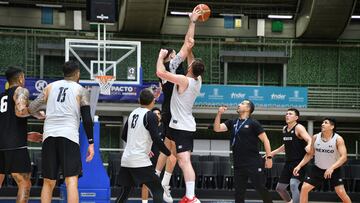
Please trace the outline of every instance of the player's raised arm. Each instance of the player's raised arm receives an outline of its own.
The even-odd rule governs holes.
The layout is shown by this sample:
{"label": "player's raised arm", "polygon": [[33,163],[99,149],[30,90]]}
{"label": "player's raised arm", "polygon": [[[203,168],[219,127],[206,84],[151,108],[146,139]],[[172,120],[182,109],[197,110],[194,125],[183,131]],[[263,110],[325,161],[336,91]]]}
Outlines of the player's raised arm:
{"label": "player's raised arm", "polygon": [[227,126],[223,123],[221,123],[221,116],[227,109],[228,108],[224,106],[220,106],[222,107],[219,107],[218,112],[215,118],[214,123],[213,130],[216,132],[224,132],[228,131],[228,130]]}

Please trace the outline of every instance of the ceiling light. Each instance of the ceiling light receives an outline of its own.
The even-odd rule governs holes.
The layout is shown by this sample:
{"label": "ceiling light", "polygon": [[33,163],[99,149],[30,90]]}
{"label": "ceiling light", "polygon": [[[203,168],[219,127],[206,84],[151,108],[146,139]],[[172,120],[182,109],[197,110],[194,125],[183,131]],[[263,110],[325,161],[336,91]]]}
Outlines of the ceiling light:
{"label": "ceiling light", "polygon": [[171,11],[170,14],[173,15],[182,15],[182,16],[186,15],[186,16],[190,14],[192,12],[183,12],[175,11]]}
{"label": "ceiling light", "polygon": [[8,5],[10,3],[7,1],[0,1],[0,4],[3,5]]}
{"label": "ceiling light", "polygon": [[351,18],[354,19],[360,19],[360,15],[352,15]]}
{"label": "ceiling light", "polygon": [[291,15],[274,15],[270,14],[269,16],[268,14],[268,18],[277,19],[291,19],[294,17]]}
{"label": "ceiling light", "polygon": [[241,17],[245,15],[243,14],[233,14],[223,13],[218,14],[221,16],[228,16]]}
{"label": "ceiling light", "polygon": [[36,6],[41,7],[58,8],[62,8],[62,5],[54,4],[36,4]]}

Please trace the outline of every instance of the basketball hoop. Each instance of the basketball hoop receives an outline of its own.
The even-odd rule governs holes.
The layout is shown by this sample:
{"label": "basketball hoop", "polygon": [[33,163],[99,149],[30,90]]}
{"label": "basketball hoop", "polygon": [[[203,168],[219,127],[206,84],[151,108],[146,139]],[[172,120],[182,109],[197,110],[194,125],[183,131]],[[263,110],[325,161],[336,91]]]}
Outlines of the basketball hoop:
{"label": "basketball hoop", "polygon": [[115,80],[115,78],[114,76],[106,75],[97,75],[99,76],[95,76],[95,79],[98,83],[100,87],[100,93],[106,95],[110,95],[110,90]]}

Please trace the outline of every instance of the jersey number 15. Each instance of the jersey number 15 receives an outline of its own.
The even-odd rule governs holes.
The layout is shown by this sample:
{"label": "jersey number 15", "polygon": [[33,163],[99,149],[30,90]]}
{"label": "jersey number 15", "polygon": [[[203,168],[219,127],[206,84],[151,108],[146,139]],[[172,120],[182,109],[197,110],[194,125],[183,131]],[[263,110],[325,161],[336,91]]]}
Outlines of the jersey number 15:
{"label": "jersey number 15", "polygon": [[64,102],[65,100],[66,94],[66,90],[67,92],[68,88],[60,87],[59,89],[59,93],[57,98],[57,102]]}

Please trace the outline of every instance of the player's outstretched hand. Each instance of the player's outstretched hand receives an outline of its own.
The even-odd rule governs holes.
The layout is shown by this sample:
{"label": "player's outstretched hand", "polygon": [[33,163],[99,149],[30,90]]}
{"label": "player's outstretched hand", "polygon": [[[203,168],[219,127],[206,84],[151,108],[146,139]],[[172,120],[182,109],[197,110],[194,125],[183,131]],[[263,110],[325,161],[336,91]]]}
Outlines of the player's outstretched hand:
{"label": "player's outstretched hand", "polygon": [[192,22],[196,22],[199,17],[201,14],[201,10],[197,7],[195,7],[192,12],[192,13],[189,14],[189,17]]}
{"label": "player's outstretched hand", "polygon": [[89,144],[87,152],[86,162],[90,162],[93,158],[94,156],[94,144]]}

